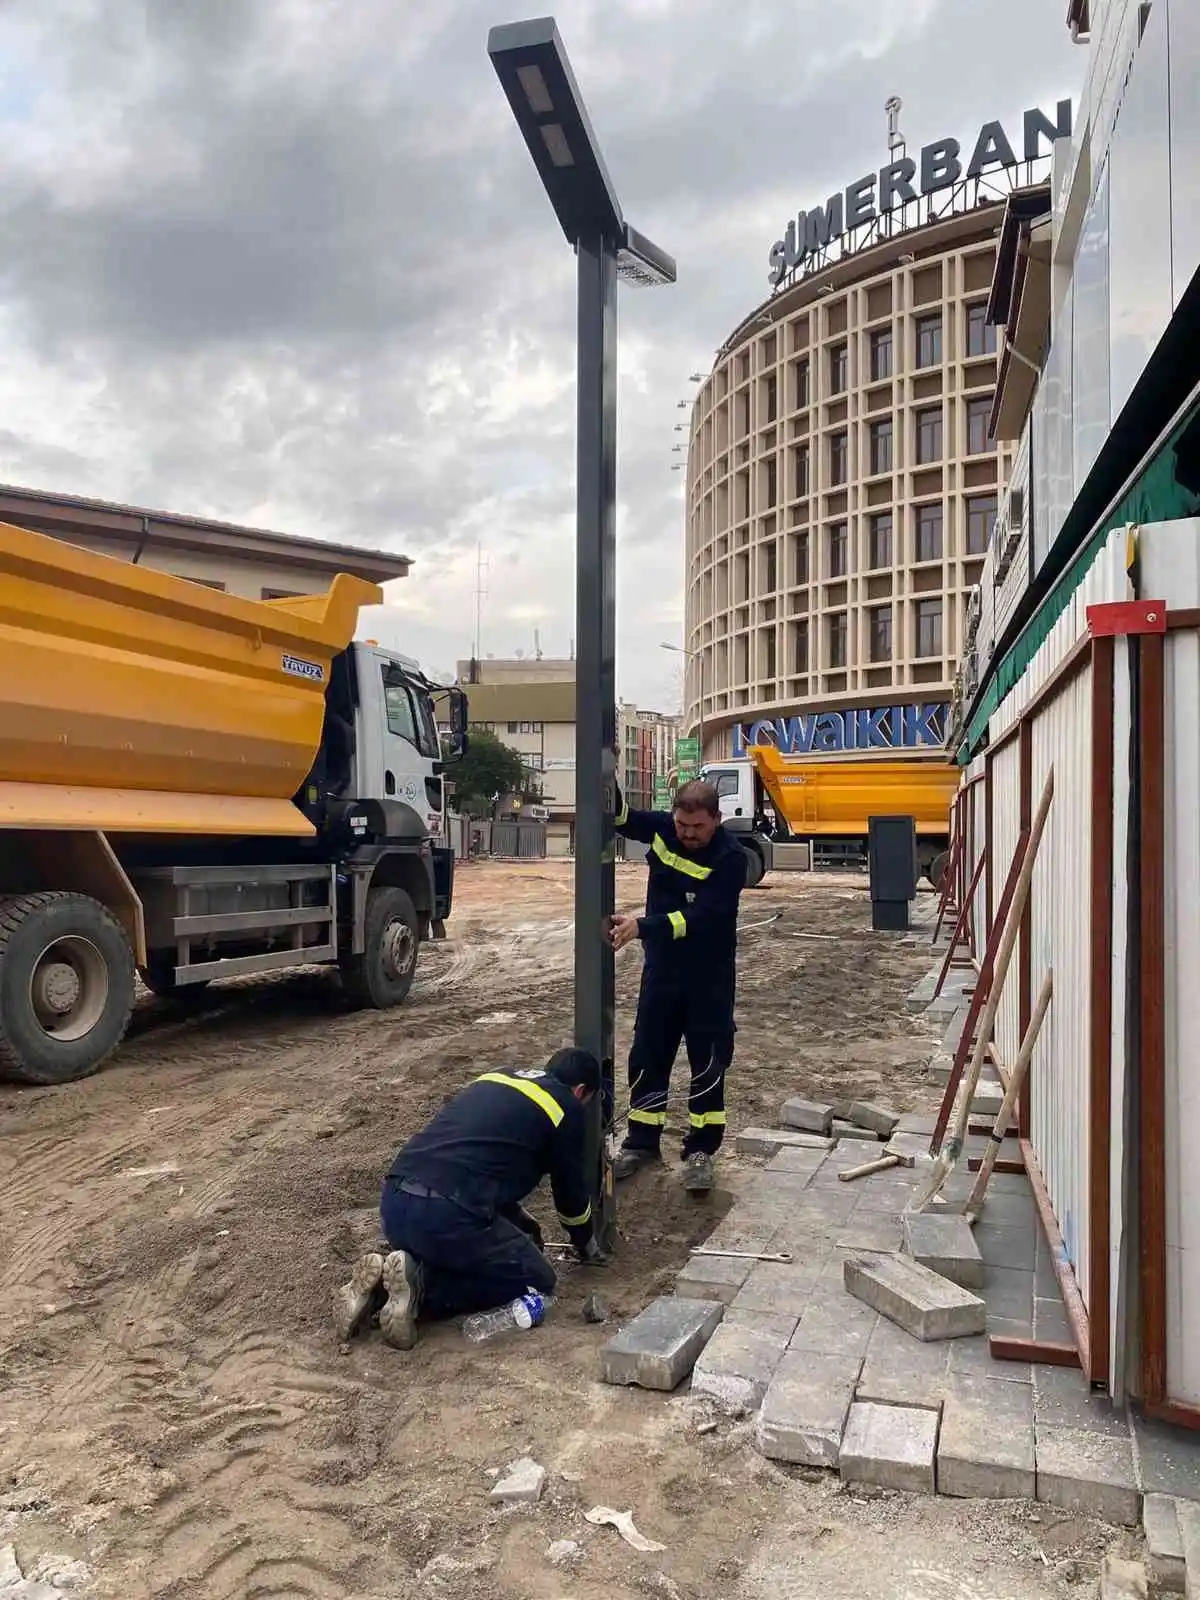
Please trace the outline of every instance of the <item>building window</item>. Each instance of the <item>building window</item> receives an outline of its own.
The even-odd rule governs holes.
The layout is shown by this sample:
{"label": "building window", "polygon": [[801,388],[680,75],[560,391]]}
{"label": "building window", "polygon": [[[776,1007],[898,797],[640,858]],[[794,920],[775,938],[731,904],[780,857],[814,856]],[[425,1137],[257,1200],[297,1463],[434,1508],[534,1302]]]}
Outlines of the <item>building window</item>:
{"label": "building window", "polygon": [[765,464],[766,471],[765,476],[766,508],[770,509],[775,507],[777,503],[777,462],[773,455]]}
{"label": "building window", "polygon": [[916,415],[917,443],[916,456],[918,464],[928,464],[941,461],[943,453],[943,422],[942,407],[919,410]]}
{"label": "building window", "polygon": [[943,603],[941,598],[919,600],[916,604],[916,657],[939,657],[942,653],[942,629]]}
{"label": "building window", "polygon": [[518,733],[520,729],[520,723],[514,720],[507,723],[507,732],[510,734],[514,734]]}
{"label": "building window", "polygon": [[793,671],[797,674],[806,674],[809,669],[809,625],[806,620],[793,623],[792,635]]}
{"label": "building window", "polygon": [[966,446],[968,455],[980,455],[988,452],[994,448],[989,439],[989,423],[992,403],[990,398],[977,398],[966,401],[966,427],[967,437]]}
{"label": "building window", "polygon": [[843,431],[832,435],[830,439],[830,481],[832,486],[845,485],[848,475],[848,435]]}
{"label": "building window", "polygon": [[808,495],[810,491],[810,453],[808,445],[800,445],[794,451],[794,497],[802,498]]}
{"label": "building window", "polygon": [[868,613],[869,633],[869,652],[871,660],[877,662],[889,661],[892,657],[892,605],[884,605],[870,609]]}
{"label": "building window", "polygon": [[916,352],[916,364],[919,369],[942,365],[942,320],[940,314],[918,318],[916,324],[917,345]]}
{"label": "building window", "polygon": [[847,664],[848,619],[846,613],[842,612],[830,616],[827,621],[828,651],[828,664],[831,669],[845,668]]}
{"label": "building window", "polygon": [[872,474],[890,473],[893,466],[893,423],[891,418],[871,422],[869,432],[870,458],[870,469]]}
{"label": "building window", "polygon": [[808,532],[802,532],[795,536],[795,558],[794,583],[798,585],[806,585],[810,580],[809,537]]}
{"label": "building window", "polygon": [[774,594],[778,587],[777,556],[777,549],[774,539],[765,546],[763,557],[764,594]]}
{"label": "building window", "polygon": [[870,364],[870,375],[873,382],[890,378],[893,373],[893,337],[891,328],[872,331],[869,340]]}
{"label": "building window", "polygon": [[541,734],[543,726],[540,721],[522,721],[519,726],[519,731],[523,734]]}
{"label": "building window", "polygon": [[966,352],[968,359],[994,354],[997,348],[997,334],[995,326],[987,324],[987,307],[985,302],[979,302],[966,307]]}
{"label": "building window", "polygon": [[808,358],[804,358],[793,363],[794,381],[794,407],[801,410],[810,404],[810,370]]}
{"label": "building window", "polygon": [[764,670],[764,679],[768,682],[772,682],[776,677],[777,672],[776,637],[776,629],[772,628],[762,633]]}
{"label": "building window", "polygon": [[848,526],[844,521],[831,526],[828,531],[828,548],[829,552],[828,573],[829,578],[842,578],[847,574],[848,554]]}
{"label": "building window", "polygon": [[777,421],[778,401],[778,388],[776,376],[770,375],[765,380],[766,422],[771,423]]}
{"label": "building window", "polygon": [[869,563],[871,568],[890,568],[892,564],[893,516],[891,512],[881,512],[871,516],[869,524]]}
{"label": "building window", "polygon": [[915,553],[914,558],[917,563],[937,561],[943,558],[943,510],[940,502],[917,506],[915,513]]}
{"label": "building window", "polygon": [[843,342],[831,348],[829,354],[830,382],[830,393],[839,394],[846,392],[848,382],[848,346]]}
{"label": "building window", "polygon": [[984,555],[988,550],[997,515],[997,495],[990,494],[969,498],[967,502],[967,523],[966,554],[971,555]]}

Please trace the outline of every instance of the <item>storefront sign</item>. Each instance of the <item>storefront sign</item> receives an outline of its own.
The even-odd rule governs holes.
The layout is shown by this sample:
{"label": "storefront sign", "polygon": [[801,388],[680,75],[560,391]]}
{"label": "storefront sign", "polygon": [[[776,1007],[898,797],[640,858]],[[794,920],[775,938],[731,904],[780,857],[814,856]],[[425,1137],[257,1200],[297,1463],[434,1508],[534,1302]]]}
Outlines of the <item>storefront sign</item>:
{"label": "storefront sign", "polygon": [[734,725],[732,756],[742,758],[753,744],[773,744],[785,755],[821,754],[841,751],[932,748],[944,746],[949,705],[941,702],[814,713],[795,717],[760,720],[748,725]]}

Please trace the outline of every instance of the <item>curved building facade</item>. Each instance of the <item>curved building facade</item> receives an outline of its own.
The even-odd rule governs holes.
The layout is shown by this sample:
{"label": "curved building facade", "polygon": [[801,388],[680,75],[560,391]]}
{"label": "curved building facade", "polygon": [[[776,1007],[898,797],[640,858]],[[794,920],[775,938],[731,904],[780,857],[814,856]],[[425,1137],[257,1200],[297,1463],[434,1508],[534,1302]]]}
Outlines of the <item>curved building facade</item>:
{"label": "curved building facade", "polygon": [[967,597],[980,576],[1008,464],[987,433],[997,377],[995,331],[985,321],[1003,205],[988,203],[882,240],[781,289],[749,315],[727,340],[693,407],[687,467],[686,560],[686,724],[703,726],[706,759],[736,756],[766,722],[783,750],[816,752],[940,744],[963,635]]}

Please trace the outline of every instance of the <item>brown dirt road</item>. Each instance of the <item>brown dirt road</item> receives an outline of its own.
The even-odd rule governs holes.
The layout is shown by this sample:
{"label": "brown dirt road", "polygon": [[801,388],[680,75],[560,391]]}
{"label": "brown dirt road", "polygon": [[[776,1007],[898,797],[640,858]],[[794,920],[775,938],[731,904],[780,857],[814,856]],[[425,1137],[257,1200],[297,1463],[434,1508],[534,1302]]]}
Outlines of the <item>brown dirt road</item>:
{"label": "brown dirt road", "polygon": [[[878,1509],[855,1510],[830,1482],[779,1471],[746,1448],[745,1428],[697,1435],[698,1407],[687,1399],[611,1390],[595,1381],[603,1329],[584,1325],[580,1304],[592,1287],[626,1318],[667,1285],[728,1199],[687,1200],[671,1169],[622,1193],[619,1259],[605,1273],[565,1271],[561,1303],[537,1333],[479,1350],[468,1349],[454,1327],[436,1328],[410,1357],[386,1349],[375,1335],[338,1348],[327,1316],[330,1291],[374,1238],[380,1177],[397,1145],[474,1073],[499,1064],[532,1064],[568,1040],[571,1019],[571,882],[568,864],[470,866],[461,875],[452,939],[426,950],[410,1003],[395,1014],[346,1012],[326,974],[230,985],[188,1008],[146,998],[118,1060],[94,1079],[58,1090],[0,1088],[0,1544],[12,1538],[26,1563],[45,1551],[79,1557],[96,1573],[94,1593],[131,1599],[243,1600],[243,1596],[441,1597],[445,1600],[724,1600],[729,1595],[785,1592],[755,1586],[772,1530],[789,1529],[803,1545]],[[928,1027],[903,1012],[903,995],[928,964],[922,950],[873,933],[860,879],[782,879],[745,898],[740,966],[738,1055],[729,1087],[733,1128],[770,1119],[786,1093],[875,1095],[900,1108],[927,1105]],[[1035,1530],[996,1512],[1013,1583],[1003,1584],[993,1522],[975,1538],[949,1533],[962,1512],[926,1510],[910,1539],[928,1565],[928,1517],[940,1515],[964,1565],[973,1547],[994,1593],[1025,1598],[1059,1592],[1040,1576]],[[548,1490],[539,1508],[498,1511],[488,1504],[489,1473],[524,1453],[548,1468]],[[655,1557],[632,1552],[609,1530],[588,1526],[581,1513],[597,1503],[633,1510],[641,1530],[668,1547]],[[620,1050],[624,1054],[639,968],[636,952],[620,958]],[[584,1547],[580,1564],[557,1571],[546,1559],[551,1540],[575,1539]],[[633,905],[644,875],[621,867],[622,903]],[[736,1189],[743,1167],[732,1155],[722,1163],[723,1185]]]}

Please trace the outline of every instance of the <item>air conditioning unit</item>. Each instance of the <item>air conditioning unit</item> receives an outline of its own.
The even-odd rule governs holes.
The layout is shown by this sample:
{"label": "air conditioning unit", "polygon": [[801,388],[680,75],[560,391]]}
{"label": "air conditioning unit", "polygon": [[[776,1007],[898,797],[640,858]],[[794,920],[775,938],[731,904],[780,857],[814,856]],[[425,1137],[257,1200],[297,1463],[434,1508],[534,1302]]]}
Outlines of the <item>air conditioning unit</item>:
{"label": "air conditioning unit", "polygon": [[544,822],[549,820],[551,813],[547,806],[540,804],[529,804],[524,809],[524,815],[534,820]]}
{"label": "air conditioning unit", "polygon": [[971,592],[968,602],[966,618],[966,642],[968,643],[974,638],[980,624],[982,609],[982,595],[981,590],[977,585]]}

